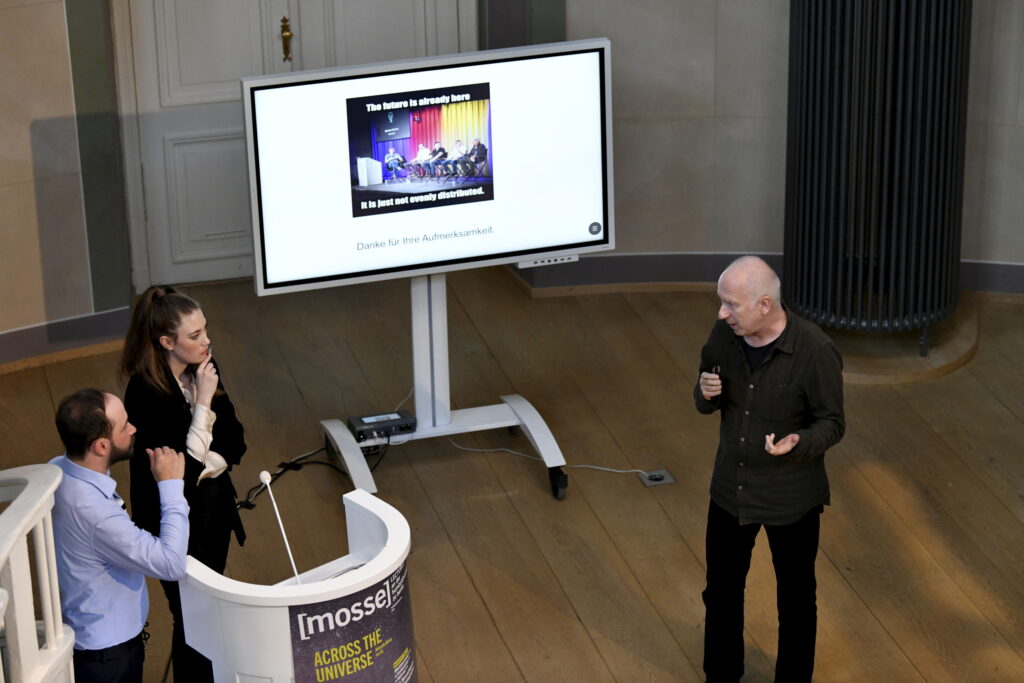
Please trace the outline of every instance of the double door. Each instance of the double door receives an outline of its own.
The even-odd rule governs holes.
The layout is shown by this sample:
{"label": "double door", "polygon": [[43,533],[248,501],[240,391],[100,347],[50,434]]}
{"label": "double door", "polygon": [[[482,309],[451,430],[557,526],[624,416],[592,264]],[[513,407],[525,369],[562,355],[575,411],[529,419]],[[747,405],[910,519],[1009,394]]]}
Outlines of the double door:
{"label": "double door", "polygon": [[136,113],[134,135],[126,136],[126,171],[128,178],[134,285],[139,289],[151,283],[182,283],[242,277],[253,273],[251,226],[244,131],[239,79],[247,76],[402,59],[476,49],[476,1],[472,0],[127,0]]}

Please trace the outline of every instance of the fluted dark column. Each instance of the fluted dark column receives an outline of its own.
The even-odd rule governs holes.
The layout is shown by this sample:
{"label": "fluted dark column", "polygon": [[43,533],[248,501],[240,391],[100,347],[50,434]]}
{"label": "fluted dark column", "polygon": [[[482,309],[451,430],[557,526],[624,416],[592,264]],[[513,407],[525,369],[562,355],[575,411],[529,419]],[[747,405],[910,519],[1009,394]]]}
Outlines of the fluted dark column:
{"label": "fluted dark column", "polygon": [[784,299],[795,312],[824,326],[852,330],[891,331],[923,329],[949,315],[955,309],[958,293],[971,0],[791,0],[791,11],[784,273]]}

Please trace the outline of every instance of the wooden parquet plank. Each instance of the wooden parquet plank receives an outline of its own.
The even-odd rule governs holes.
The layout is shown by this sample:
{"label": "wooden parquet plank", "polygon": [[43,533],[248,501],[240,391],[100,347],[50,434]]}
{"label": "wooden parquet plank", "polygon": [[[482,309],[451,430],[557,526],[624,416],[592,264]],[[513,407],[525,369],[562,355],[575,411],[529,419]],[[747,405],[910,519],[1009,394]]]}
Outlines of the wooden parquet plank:
{"label": "wooden parquet plank", "polygon": [[[684,494],[673,493],[674,486],[654,490],[662,504],[690,542],[703,563],[702,542],[706,517],[707,489],[718,441],[719,417],[698,415],[693,405],[692,388],[696,381],[700,350],[715,318],[718,299],[712,296],[662,294],[650,297],[630,294],[628,301],[680,370],[672,377],[687,392],[678,405],[674,432],[685,447],[662,452],[679,454],[669,465],[670,471],[676,472]],[[817,675],[823,680],[913,680],[916,674],[893,640],[873,617],[857,595],[839,574],[823,552],[818,562],[819,630],[816,664]],[[775,582],[766,540],[762,533],[758,538],[748,580],[747,599],[747,626],[756,647],[773,660],[777,642],[777,616],[775,608]],[[833,533],[832,523],[836,515],[848,514],[839,505],[827,509],[822,521],[822,549]],[[647,412],[661,412],[660,423],[669,424],[668,398],[644,407]],[[865,658],[849,647],[852,641],[885,657]],[[608,327],[621,331],[637,328],[624,313],[622,323],[608,322]],[[653,360],[650,368],[636,375],[654,375],[660,367],[669,365],[663,360]],[[617,412],[629,420],[629,404],[623,404]],[[842,485],[832,472],[832,486]]]}
{"label": "wooden parquet plank", "polygon": [[1019,360],[1024,352],[1024,318],[1018,310],[1021,306],[982,298],[979,302],[979,349],[974,359],[966,368],[967,372],[976,378],[996,400],[1020,422],[1024,422],[1024,373],[1024,365]]}
{"label": "wooden parquet plank", "polygon": [[[44,463],[63,452],[63,447],[54,425],[54,417],[56,406],[47,381],[45,368],[39,367],[0,375],[0,468],[6,469],[26,465]],[[60,402],[61,396],[55,400]]]}
{"label": "wooden parquet plank", "polygon": [[945,529],[941,539],[928,547],[962,589],[1020,655],[1024,656],[1024,556],[1020,541],[1024,522],[1024,470],[1016,453],[1024,438],[1024,426],[990,396],[988,391],[968,372],[962,370],[927,385],[909,385],[897,387],[898,392],[948,448],[931,451],[931,459],[950,460],[946,469],[936,471],[934,490],[935,504],[950,517],[942,520],[939,512],[933,513],[931,523]]}
{"label": "wooden parquet plank", "polygon": [[[1009,517],[1005,509],[993,504],[983,486],[890,387],[846,387],[847,415],[854,417],[832,463],[831,468],[845,483],[835,496],[856,491],[861,501],[843,504],[858,511],[855,517],[841,519],[840,542],[823,543],[825,551],[926,679],[937,680],[949,677],[994,680],[1011,671],[1024,673],[1024,662],[991,621],[959,584],[985,578],[985,557],[964,525],[968,517]],[[861,554],[866,548],[845,541],[871,532],[870,554]],[[980,527],[979,532],[991,541],[992,527]],[[885,502],[878,506],[865,485]],[[847,475],[846,467],[854,467],[861,478]],[[977,597],[985,591],[979,586],[971,589]],[[995,614],[991,617],[1005,624],[1006,619]]]}
{"label": "wooden parquet plank", "polygon": [[[441,438],[392,447],[408,459],[452,545],[487,607],[523,678],[540,681],[562,676],[574,680],[611,680],[589,636],[576,619],[542,555],[534,548],[528,531],[486,460],[461,453]],[[406,368],[411,372],[411,334],[408,328],[408,282],[404,292],[392,292],[399,301],[374,300],[365,296],[350,307],[357,319],[382,307],[404,313],[402,321],[392,320],[382,328],[349,329],[349,341],[365,372],[382,395],[404,397],[412,377],[395,369]],[[475,355],[488,359],[492,378],[496,365],[469,327],[462,328],[467,334],[452,337],[451,353],[454,358]],[[480,378],[466,375],[464,369],[453,374],[453,394],[458,396],[461,383],[478,384]],[[389,490],[386,482],[380,481],[382,494]],[[380,409],[390,409],[394,404],[383,404]],[[472,676],[452,680],[475,680]],[[449,316],[459,311],[450,307]]]}
{"label": "wooden parquet plank", "polygon": [[[289,399],[298,418],[266,413],[261,420],[273,426],[291,418],[296,431],[302,429],[303,449],[323,440],[318,420],[369,412],[388,391],[390,371],[379,381],[359,360],[362,342],[378,346],[382,324],[367,327],[363,315],[396,293],[394,282],[299,295],[252,300],[247,318],[259,321],[259,329],[245,329],[239,339],[262,339],[279,357],[247,359],[246,367],[262,369],[265,363],[277,363],[282,389],[277,400]],[[477,680],[492,674],[495,680],[521,680],[520,675],[435,513],[405,458],[391,454],[378,471],[380,477],[399,484],[381,486],[380,497],[404,512],[411,507],[416,509],[409,575],[419,656],[443,680]],[[351,482],[322,470],[307,467],[280,480],[293,487],[274,487],[282,507],[286,501],[303,506],[303,517],[317,521],[289,532],[297,557],[302,553],[311,567],[343,554],[344,524],[340,495],[351,488]],[[281,542],[269,517],[260,527],[272,546]],[[308,551],[324,545],[330,557],[322,558]],[[444,617],[443,629],[432,623],[436,617]],[[451,609],[457,609],[458,621],[452,619]],[[324,527],[336,529],[334,533],[323,534]],[[266,515],[273,515],[268,505],[263,505]],[[240,343],[234,352],[245,353]],[[396,384],[392,395],[402,390]],[[239,307],[236,295],[230,299]]]}
{"label": "wooden parquet plank", "polygon": [[[638,639],[634,631],[637,616],[649,621],[654,615],[649,613],[645,616],[647,598],[638,586],[628,586],[629,594],[623,594],[620,577],[630,573],[585,499],[572,493],[564,502],[554,500],[548,487],[546,470],[542,464],[502,454],[485,456],[499,476],[511,500],[525,521],[572,604],[567,615],[576,613],[591,633],[597,647],[618,679],[623,676],[658,679],[680,675],[675,663],[679,655],[672,655],[667,666],[656,661],[648,663],[633,656],[631,643]],[[491,356],[474,343],[458,355],[453,350],[453,361],[462,367],[457,373],[480,378],[471,384],[456,383],[462,400],[470,405],[493,403],[498,395],[513,391],[503,373],[486,360]],[[479,433],[474,442],[489,448],[511,448],[523,452],[532,452],[523,435],[511,436],[501,430]],[[457,309],[449,309],[452,339],[471,338],[463,330],[471,322]],[[533,385],[528,397],[543,411],[545,402],[542,395],[550,390],[564,399],[564,392],[551,385]],[[606,604],[623,613],[609,623],[608,614],[595,614],[591,604],[593,595],[603,595]],[[585,403],[572,397],[561,410],[581,410],[582,416],[569,422],[585,422],[594,420]],[[682,680],[695,680],[696,673],[684,666]],[[577,674],[587,681],[586,670],[580,669]],[[462,437],[458,440],[472,446],[470,438]],[[549,419],[549,425],[559,434],[559,428]],[[595,634],[595,624],[601,631]]]}
{"label": "wooden parquet plank", "polygon": [[659,341],[663,349],[672,359],[676,367],[696,381],[696,372],[700,359],[700,351],[707,339],[716,317],[720,301],[715,292],[694,292],[690,293],[629,294],[624,295],[626,300]]}
{"label": "wooden parquet plank", "polygon": [[[678,482],[646,490],[635,477],[573,468],[566,500],[552,499],[543,464],[501,453],[464,453],[440,438],[394,446],[375,473],[380,497],[403,511],[414,531],[409,566],[421,681],[700,680],[704,535],[708,489],[719,420],[695,413],[691,396],[699,354],[717,310],[713,291],[606,293],[533,300],[499,268],[449,273],[450,372],[454,407],[488,405],[510,391],[528,398],[544,416],[571,464],[670,469]],[[818,571],[819,620],[816,680],[1016,680],[1024,677],[1024,521],[1024,467],[1016,456],[1024,437],[1024,299],[979,298],[979,352],[965,367],[943,378],[895,387],[847,386],[848,437],[827,455],[833,501],[823,517]],[[392,410],[412,387],[408,281],[401,280],[266,298],[255,298],[249,281],[184,288],[202,302],[229,390],[246,427],[250,451],[232,476],[243,496],[261,470],[322,445],[319,420]],[[56,402],[73,389],[89,386],[122,393],[115,374],[118,353],[108,352],[0,375],[0,466],[45,462],[62,450],[52,422]],[[299,564],[306,568],[346,553],[342,495],[352,484],[321,465],[284,475],[274,487]],[[747,589],[747,681],[771,681],[776,637],[773,572],[762,535],[755,550]],[[260,497],[256,509],[242,513],[251,539],[229,556],[229,574],[242,580],[270,584],[291,574],[268,498]],[[171,640],[162,591],[153,583],[146,680],[162,679]],[[461,445],[533,452],[523,435],[497,430],[454,438]],[[114,468],[120,491],[127,493],[127,468]]]}
{"label": "wooden parquet plank", "polygon": [[[246,432],[247,453],[230,474],[240,497],[259,483],[258,474],[263,470],[275,472],[279,463],[322,446],[316,423],[310,416],[276,338],[269,300],[256,298],[249,283],[233,282],[189,288],[185,291],[201,303],[222,378]],[[337,489],[342,479],[312,467],[282,477],[274,486],[286,527],[292,529],[296,521],[310,515],[321,520],[328,534],[290,534],[289,538],[300,572],[346,554],[344,530]],[[248,536],[244,549],[233,547],[228,559],[228,574],[238,580],[268,585],[287,578],[292,572],[276,523],[267,495],[260,498],[255,509],[241,512]]]}
{"label": "wooden parquet plank", "polygon": [[997,296],[985,295],[977,298],[979,329],[986,335],[988,343],[994,345],[1008,359],[1019,358],[1024,349],[1024,297],[1001,298]]}
{"label": "wooden parquet plank", "polygon": [[385,487],[377,494],[404,514],[411,525],[412,548],[409,558],[409,576],[418,657],[437,681],[474,681],[478,680],[515,681],[523,680],[523,674],[481,594],[463,556],[423,487],[419,476],[408,460],[429,455],[415,451],[396,452],[388,455],[374,474],[379,486]]}
{"label": "wooden parquet plank", "polygon": [[[521,295],[493,272],[459,274],[456,293],[518,391],[534,404],[547,421],[570,462],[625,468],[632,466],[599,419],[585,393],[577,393],[582,379],[574,365],[576,358],[594,353],[596,340],[585,323],[585,316],[575,299],[521,302]],[[617,475],[571,470],[569,497],[584,496],[642,590],[644,598],[657,613],[647,616],[642,612],[632,615],[632,627],[653,634],[642,638],[647,648],[659,648],[644,658],[667,672],[680,665],[671,663],[679,657],[663,639],[668,635],[684,649],[690,670],[699,670],[700,658],[692,635],[694,619],[692,607],[700,598],[684,591],[698,565],[689,548],[633,474]],[[593,598],[584,593],[573,600],[581,614]],[[598,621],[588,625],[596,640],[604,626]],[[679,605],[689,605],[691,610],[679,612]],[[636,632],[632,641],[640,641],[642,633]],[[560,557],[560,562],[572,562],[572,557]],[[645,561],[653,556],[660,561]],[[600,612],[591,617],[600,620]],[[623,391],[634,387],[619,386]]]}
{"label": "wooden parquet plank", "polygon": [[[692,392],[702,335],[689,335],[691,343],[696,342],[687,355],[694,358],[688,372],[673,372],[674,364],[654,352],[643,354],[629,349],[655,348],[645,327],[632,317],[632,311],[613,299],[605,301],[586,299],[581,302],[590,312],[598,328],[611,331],[605,335],[605,348],[621,350],[616,356],[630,360],[619,371],[620,376],[632,376],[648,387],[644,402],[619,400],[614,392],[608,392],[607,420],[621,420],[619,431],[629,435],[629,426],[650,414],[654,424],[672,425],[672,413],[676,412],[676,430],[657,430],[671,435],[691,447],[670,468],[695,474],[687,480],[688,491],[682,497],[707,503],[706,491],[717,443],[719,418],[699,415],[693,406]],[[762,534],[757,543],[747,590],[747,628],[755,645],[768,657],[773,659],[777,644],[777,615],[775,607],[775,582],[766,540]],[[861,629],[876,650],[889,650],[895,657],[896,665],[888,664],[878,671],[863,665],[860,658],[851,655],[843,648],[829,648],[830,641],[825,637],[817,655],[817,671],[824,680],[834,680],[842,672],[854,678],[860,675],[901,672],[898,654],[891,640],[861,606],[858,616],[866,623]],[[848,608],[858,606],[851,591],[838,579],[829,563],[821,563],[822,582],[846,590],[836,598]],[[698,512],[689,510],[670,515],[675,519],[692,516],[687,528],[692,535],[694,522],[701,525],[700,532],[688,538],[695,548],[703,543],[703,523],[706,517],[706,508]],[[690,316],[689,327],[696,327],[696,317],[702,313],[709,330],[715,308],[713,303],[704,312],[698,302]],[[672,509],[680,496],[671,496],[670,486],[660,492],[665,509]],[[834,616],[822,610],[822,632],[827,634],[834,630]],[[676,387],[671,394],[659,387],[667,382]],[[587,396],[599,395],[599,388],[587,386]],[[671,441],[662,445],[661,452],[671,452]],[[603,361],[604,366],[615,361],[610,358]],[[697,555],[703,558],[702,547]]]}
{"label": "wooden parquet plank", "polygon": [[[1006,532],[1015,537],[1019,529],[1011,528],[1024,523],[1024,461],[1017,454],[1024,440],[1024,423],[998,402],[992,400],[992,393],[969,371],[959,371],[929,383],[896,386],[896,390],[920,418],[951,450],[951,465],[962,463],[989,492],[991,496],[1009,511],[1018,521]],[[1024,572],[1019,562],[1016,568]]]}

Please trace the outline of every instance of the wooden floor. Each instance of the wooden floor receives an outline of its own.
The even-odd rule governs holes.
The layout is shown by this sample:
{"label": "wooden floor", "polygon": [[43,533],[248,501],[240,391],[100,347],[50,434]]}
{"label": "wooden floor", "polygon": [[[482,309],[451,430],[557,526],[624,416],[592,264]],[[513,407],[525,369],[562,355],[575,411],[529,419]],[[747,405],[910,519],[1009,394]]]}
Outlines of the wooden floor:
{"label": "wooden floor", "polygon": [[[463,453],[441,438],[392,447],[375,474],[381,496],[408,517],[414,535],[409,567],[421,681],[701,681],[703,537],[719,418],[697,414],[691,398],[699,352],[718,305],[710,292],[604,294],[532,300],[501,268],[452,273],[448,278],[452,398],[456,408],[486,405],[513,391],[529,399],[546,419],[570,463],[620,468],[668,468],[679,482],[648,489],[634,476],[572,468],[566,500],[553,500],[542,465],[503,453]],[[909,385],[846,387],[848,435],[827,457],[833,503],[822,519],[816,681],[1024,681],[1024,317],[1024,300],[988,298],[978,300],[979,347],[972,361],[949,375]],[[392,410],[408,393],[412,383],[408,282],[396,281],[257,299],[248,282],[190,288],[203,305],[229,390],[246,425],[250,451],[233,477],[242,492],[257,483],[258,471],[322,445],[318,420]],[[90,385],[117,392],[116,354],[109,353],[0,375],[0,438],[3,467],[44,461],[62,450],[51,422],[55,404],[71,390]],[[274,488],[301,571],[346,553],[341,495],[351,487],[345,478],[325,467],[310,466],[284,476]],[[746,681],[771,681],[777,637],[773,574],[762,534],[748,580]],[[270,584],[290,574],[268,499],[261,497],[255,510],[242,513],[251,541],[229,555],[229,574],[241,580]],[[168,664],[167,608],[158,587],[153,588],[147,680],[160,680]],[[525,437],[501,430],[456,438],[460,445],[531,452]],[[127,467],[120,466],[119,491],[127,492]]]}

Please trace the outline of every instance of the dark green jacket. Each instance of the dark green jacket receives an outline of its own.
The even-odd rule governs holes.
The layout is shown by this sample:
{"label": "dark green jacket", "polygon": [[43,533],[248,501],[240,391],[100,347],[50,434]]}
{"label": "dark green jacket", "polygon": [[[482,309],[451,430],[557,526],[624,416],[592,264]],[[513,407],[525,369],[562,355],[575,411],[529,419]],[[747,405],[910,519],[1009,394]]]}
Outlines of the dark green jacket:
{"label": "dark green jacket", "polygon": [[[845,432],[841,355],[831,339],[817,326],[787,311],[787,326],[766,359],[751,373],[742,346],[746,342],[719,319],[701,353],[700,371],[707,372],[719,365],[724,391],[712,401],[704,399],[698,383],[693,391],[697,408],[701,413],[721,412],[720,440],[711,485],[711,499],[743,523],[786,524],[796,521],[814,507],[829,503],[829,487],[823,459],[827,449],[840,441]],[[793,432],[800,434],[800,441],[790,454],[775,457],[765,451],[765,435],[775,433],[776,441]]]}

